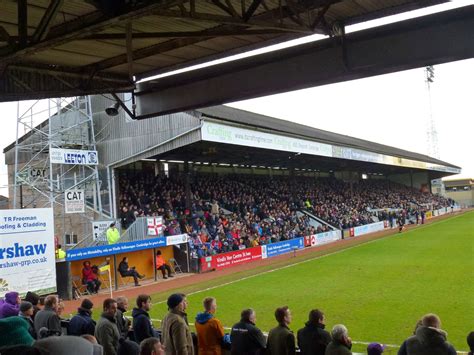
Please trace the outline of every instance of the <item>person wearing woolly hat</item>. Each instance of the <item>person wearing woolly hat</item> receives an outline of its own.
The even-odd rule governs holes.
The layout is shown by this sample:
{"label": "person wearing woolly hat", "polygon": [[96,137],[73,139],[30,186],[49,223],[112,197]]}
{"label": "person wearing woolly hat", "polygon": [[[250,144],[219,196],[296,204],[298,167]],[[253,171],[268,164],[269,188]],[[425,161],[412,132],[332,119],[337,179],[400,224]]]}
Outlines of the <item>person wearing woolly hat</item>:
{"label": "person wearing woolly hat", "polygon": [[42,309],[38,306],[40,302],[40,296],[34,292],[28,291],[25,296],[23,300],[26,301],[30,302],[33,306],[33,313],[32,318],[34,321],[36,314]]}
{"label": "person wearing woolly hat", "polygon": [[73,335],[80,336],[86,334],[94,335],[95,331],[96,322],[91,318],[93,306],[93,302],[88,299],[84,299],[78,309],[78,313],[73,317],[69,323],[68,328],[68,335]]}
{"label": "person wearing woolly hat", "polygon": [[468,355],[474,355],[474,331],[472,331],[468,334],[467,339],[467,343],[470,349]]}
{"label": "person wearing woolly hat", "polygon": [[140,351],[140,347],[139,346],[136,342],[122,338],[119,341],[119,346],[118,350],[117,355],[139,355]]}
{"label": "person wearing woolly hat", "polygon": [[5,294],[5,295],[3,304],[1,304],[0,309],[0,318],[5,318],[14,316],[18,316],[19,312],[19,305],[21,301],[20,297],[18,292],[9,292]]}
{"label": "person wearing woolly hat", "polygon": [[0,320],[0,347],[18,345],[33,345],[34,340],[28,331],[28,324],[25,320],[18,316],[14,316],[6,318]]}
{"label": "person wearing woolly hat", "polygon": [[194,350],[191,333],[187,321],[187,315],[185,312],[187,308],[187,300],[185,295],[180,293],[169,295],[167,302],[169,313],[164,318],[162,322],[162,342],[165,348],[166,354],[194,355]]}
{"label": "person wearing woolly hat", "polygon": [[20,311],[19,316],[25,320],[28,324],[28,331],[32,336],[32,337],[36,339],[36,333],[34,329],[34,322],[32,318],[33,313],[34,311],[33,306],[30,302],[26,301],[22,301],[20,305]]}
{"label": "person wearing woolly hat", "polygon": [[385,348],[386,347],[382,344],[378,344],[380,343],[372,342],[374,343],[370,343],[367,348],[367,354],[370,355],[380,355],[384,352]]}

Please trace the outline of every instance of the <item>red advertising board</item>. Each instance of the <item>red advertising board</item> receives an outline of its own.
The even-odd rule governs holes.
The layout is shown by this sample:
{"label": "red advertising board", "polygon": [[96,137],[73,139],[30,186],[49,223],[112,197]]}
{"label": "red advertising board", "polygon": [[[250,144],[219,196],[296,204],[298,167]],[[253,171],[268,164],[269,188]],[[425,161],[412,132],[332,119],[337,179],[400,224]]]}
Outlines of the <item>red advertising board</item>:
{"label": "red advertising board", "polygon": [[261,246],[252,248],[244,249],[232,252],[206,257],[201,258],[201,271],[206,271],[216,269],[216,270],[237,265],[248,262],[261,259],[262,257]]}

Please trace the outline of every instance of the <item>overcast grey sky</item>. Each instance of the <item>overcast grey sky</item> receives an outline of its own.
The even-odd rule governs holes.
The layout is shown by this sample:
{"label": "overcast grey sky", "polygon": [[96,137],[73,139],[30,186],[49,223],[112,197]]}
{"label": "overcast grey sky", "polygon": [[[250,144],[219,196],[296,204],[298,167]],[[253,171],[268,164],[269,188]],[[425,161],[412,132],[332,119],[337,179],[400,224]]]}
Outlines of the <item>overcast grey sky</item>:
{"label": "overcast grey sky", "polygon": [[[427,153],[426,135],[429,117],[428,96],[423,68],[408,71],[347,82],[232,103],[231,106],[315,127],[425,154]],[[432,86],[433,116],[437,127],[440,159],[462,167],[461,177],[474,177],[473,135],[474,131],[474,59],[435,66],[435,81]],[[4,162],[3,149],[15,140],[16,132],[17,103],[1,103],[2,124],[0,132],[0,195],[8,195],[7,184],[7,171]],[[441,10],[473,4],[474,0],[457,0],[450,3],[415,12],[391,17],[377,21],[377,26],[388,22],[399,21],[408,17],[425,15],[436,9]],[[21,102],[22,111],[32,102]],[[351,31],[363,28],[366,24],[352,27]]]}

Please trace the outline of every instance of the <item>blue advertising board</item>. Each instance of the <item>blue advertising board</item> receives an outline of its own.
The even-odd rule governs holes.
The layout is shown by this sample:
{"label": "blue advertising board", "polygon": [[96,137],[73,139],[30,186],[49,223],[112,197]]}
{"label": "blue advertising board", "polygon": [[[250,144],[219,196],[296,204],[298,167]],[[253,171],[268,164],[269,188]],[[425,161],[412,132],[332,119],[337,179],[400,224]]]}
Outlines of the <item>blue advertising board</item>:
{"label": "blue advertising board", "polygon": [[109,245],[104,245],[85,248],[67,250],[66,261],[72,261],[91,258],[123,253],[137,251],[146,249],[157,248],[162,247],[167,245],[167,241],[166,237],[158,237],[138,241],[134,241]]}
{"label": "blue advertising board", "polygon": [[297,238],[284,241],[270,244],[262,246],[262,258],[268,258],[272,257],[293,251],[295,249],[304,249],[304,238],[300,237],[302,238]]}

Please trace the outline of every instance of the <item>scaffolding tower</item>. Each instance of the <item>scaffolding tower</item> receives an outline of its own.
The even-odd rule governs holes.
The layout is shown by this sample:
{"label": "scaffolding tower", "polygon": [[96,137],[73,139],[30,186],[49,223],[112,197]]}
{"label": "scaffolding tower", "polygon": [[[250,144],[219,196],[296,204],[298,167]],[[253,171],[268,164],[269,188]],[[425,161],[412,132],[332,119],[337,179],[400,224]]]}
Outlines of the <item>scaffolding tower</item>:
{"label": "scaffolding tower", "polygon": [[[90,96],[81,96],[72,98],[61,98],[35,101],[26,110],[21,111],[19,102],[17,112],[17,130],[15,146],[15,153],[13,199],[13,208],[32,208],[49,207],[53,208],[55,219],[55,233],[58,237],[58,242],[64,246],[71,246],[77,244],[80,240],[87,239],[92,233],[91,221],[107,217],[102,209],[101,192],[101,183],[97,164],[59,164],[51,159],[51,152],[60,149],[64,151],[70,149],[84,151],[96,151],[96,145]],[[83,212],[73,213],[66,210],[65,195],[67,191],[79,191],[83,194],[84,204]]]}

